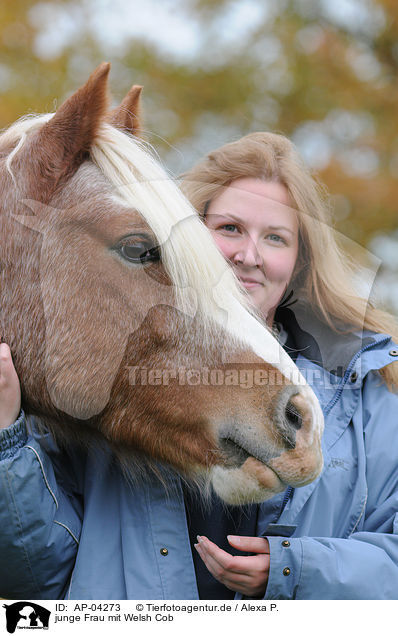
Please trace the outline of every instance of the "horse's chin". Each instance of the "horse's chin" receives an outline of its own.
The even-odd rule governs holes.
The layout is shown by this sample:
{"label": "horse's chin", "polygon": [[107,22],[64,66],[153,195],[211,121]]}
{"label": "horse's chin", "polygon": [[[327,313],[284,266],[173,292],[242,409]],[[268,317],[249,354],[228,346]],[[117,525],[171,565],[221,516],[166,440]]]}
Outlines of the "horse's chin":
{"label": "horse's chin", "polygon": [[212,468],[210,477],[214,489],[218,496],[228,504],[233,505],[241,505],[249,503],[260,503],[283,491],[287,486],[272,468],[253,457],[249,457],[240,467],[230,468],[218,465]]}

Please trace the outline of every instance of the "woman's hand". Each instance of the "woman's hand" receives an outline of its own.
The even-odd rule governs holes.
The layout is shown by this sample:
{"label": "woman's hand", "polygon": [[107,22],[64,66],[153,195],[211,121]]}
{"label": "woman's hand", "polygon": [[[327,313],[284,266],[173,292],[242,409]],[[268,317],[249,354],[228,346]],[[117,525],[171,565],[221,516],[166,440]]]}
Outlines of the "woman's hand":
{"label": "woman's hand", "polygon": [[226,537],[231,546],[239,550],[257,553],[253,556],[233,556],[221,549],[207,538],[203,536],[197,537],[198,543],[194,545],[207,568],[214,577],[228,588],[250,598],[263,597],[265,593],[269,572],[270,560],[268,539],[260,537],[230,536]]}
{"label": "woman's hand", "polygon": [[21,405],[21,394],[19,380],[13,364],[9,346],[2,342],[0,345],[0,429],[4,429],[13,423],[17,418],[19,414]]}

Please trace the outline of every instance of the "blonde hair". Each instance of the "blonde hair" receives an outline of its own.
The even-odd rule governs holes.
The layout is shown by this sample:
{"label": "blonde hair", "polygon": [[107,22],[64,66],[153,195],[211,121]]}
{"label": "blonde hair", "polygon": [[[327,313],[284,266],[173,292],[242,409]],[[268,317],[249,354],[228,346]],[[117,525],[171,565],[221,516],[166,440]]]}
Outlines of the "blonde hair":
{"label": "blonde hair", "polygon": [[[235,142],[227,144],[212,152],[191,170],[183,175],[182,190],[199,213],[203,216],[210,201],[232,182],[240,178],[249,177],[282,183],[287,189],[299,213],[300,248],[296,269],[291,284],[315,314],[334,331],[355,331],[361,328],[380,333],[388,333],[398,343],[398,325],[390,314],[375,308],[365,299],[360,297],[350,282],[353,278],[354,262],[337,244],[323,188],[314,180],[290,141],[282,135],[269,133],[252,133]],[[390,389],[398,389],[398,365],[396,361],[384,367],[379,372]]]}

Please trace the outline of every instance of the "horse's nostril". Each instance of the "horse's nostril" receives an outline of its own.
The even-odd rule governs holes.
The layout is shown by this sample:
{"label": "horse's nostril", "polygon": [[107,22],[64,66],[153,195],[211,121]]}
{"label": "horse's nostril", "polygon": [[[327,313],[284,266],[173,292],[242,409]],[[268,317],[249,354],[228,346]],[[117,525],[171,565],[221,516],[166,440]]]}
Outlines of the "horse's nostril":
{"label": "horse's nostril", "polygon": [[286,405],[285,412],[286,418],[290,425],[296,429],[300,429],[302,425],[303,421],[302,416],[290,399]]}

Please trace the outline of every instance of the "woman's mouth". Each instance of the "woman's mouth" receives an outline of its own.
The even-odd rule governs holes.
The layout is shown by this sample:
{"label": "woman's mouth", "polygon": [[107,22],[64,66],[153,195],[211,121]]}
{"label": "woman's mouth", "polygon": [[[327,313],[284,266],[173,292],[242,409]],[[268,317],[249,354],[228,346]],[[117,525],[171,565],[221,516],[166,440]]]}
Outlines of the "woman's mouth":
{"label": "woman's mouth", "polygon": [[243,277],[239,276],[238,277],[242,285],[248,290],[257,288],[263,286],[263,283],[255,279],[247,277]]}

